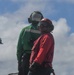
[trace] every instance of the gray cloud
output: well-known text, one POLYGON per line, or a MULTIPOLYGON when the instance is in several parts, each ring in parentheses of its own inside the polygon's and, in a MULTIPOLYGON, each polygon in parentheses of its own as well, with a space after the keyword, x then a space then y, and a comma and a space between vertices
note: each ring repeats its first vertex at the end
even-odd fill
POLYGON ((18 41, 19 34, 22 28, 26 26, 28 24, 25 24, 21 22, 20 23, 12 22, 13 21, 8 19, 10 18, 4 17, 0 20, 1 25, 0 26, 1 27, 0 32, 0 37, 2 37, 3 43, 4 44, 0 45, 0 75, 8 75, 8 73, 17 72, 17 64, 16 51, 17 39, 18 41), (11 26, 12 24, 14 26, 11 26), (10 24, 11 22, 11 25, 10 24))
POLYGON ((54 34, 55 42, 55 50, 54 63, 55 70, 57 74, 57 75, 61 74, 59 75, 70 75, 74 74, 73 70, 74 68, 73 63, 74 63, 73 59, 74 60, 73 56, 74 54, 74 49, 73 51, 74 46, 73 48, 74 42, 74 38, 73 40, 74 36, 74 33, 70 34, 69 35, 70 28, 67 23, 67 20, 62 18, 60 19, 56 22, 54 22, 55 28, 53 34, 54 34))

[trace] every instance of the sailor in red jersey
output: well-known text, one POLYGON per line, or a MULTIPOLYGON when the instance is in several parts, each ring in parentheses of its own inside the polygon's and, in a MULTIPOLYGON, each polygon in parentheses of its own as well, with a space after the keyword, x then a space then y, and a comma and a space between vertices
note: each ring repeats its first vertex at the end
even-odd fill
POLYGON ((28 75, 51 75, 49 74, 53 73, 53 75, 55 75, 54 70, 52 68, 52 64, 54 53, 54 39, 52 34, 50 33, 53 31, 54 27, 51 20, 47 19, 48 18, 44 18, 39 22, 38 26, 40 31, 42 35, 34 42, 34 46, 33 46, 31 55, 30 60, 30 65, 28 75))

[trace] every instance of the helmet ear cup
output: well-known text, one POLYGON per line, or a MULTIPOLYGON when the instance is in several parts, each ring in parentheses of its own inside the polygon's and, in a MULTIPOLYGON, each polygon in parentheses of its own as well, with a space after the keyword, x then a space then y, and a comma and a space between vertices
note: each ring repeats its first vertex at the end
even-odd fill
POLYGON ((28 17, 28 22, 31 23, 32 23, 32 14, 33 14, 32 12, 29 18, 28 17))
POLYGON ((31 18, 28 18, 28 22, 31 23, 32 23, 32 22, 31 18))
POLYGON ((52 32, 54 30, 54 26, 52 24, 49 28, 49 32, 52 32))

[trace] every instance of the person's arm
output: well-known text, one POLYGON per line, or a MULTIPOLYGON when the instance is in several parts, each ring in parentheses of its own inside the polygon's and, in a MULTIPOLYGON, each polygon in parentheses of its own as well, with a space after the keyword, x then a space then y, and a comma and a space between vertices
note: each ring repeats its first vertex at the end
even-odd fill
POLYGON ((22 29, 22 30, 19 37, 17 47, 17 58, 18 62, 21 61, 21 56, 23 52, 22 53, 23 49, 22 42, 22 38, 24 31, 24 29, 22 29))
POLYGON ((37 56, 33 62, 30 66, 29 68, 31 72, 32 70, 32 72, 36 71, 37 68, 41 66, 41 64, 44 60, 46 56, 47 52, 48 54, 49 49, 51 46, 51 41, 49 37, 45 37, 41 38, 40 44, 40 48, 38 53, 37 56))
POLYGON ((47 36, 46 36, 42 38, 40 44, 40 48, 37 56, 34 61, 35 62, 36 62, 40 64, 42 64, 42 63, 44 60, 51 46, 52 42, 51 38, 47 36))

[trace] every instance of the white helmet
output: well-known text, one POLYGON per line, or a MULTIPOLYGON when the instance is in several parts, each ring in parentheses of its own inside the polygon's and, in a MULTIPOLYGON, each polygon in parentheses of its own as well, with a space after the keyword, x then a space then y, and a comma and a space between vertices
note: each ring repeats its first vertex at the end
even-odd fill
POLYGON ((38 11, 34 11, 30 16, 28 19, 29 23, 35 22, 33 21, 39 22, 43 17, 42 13, 38 11))

